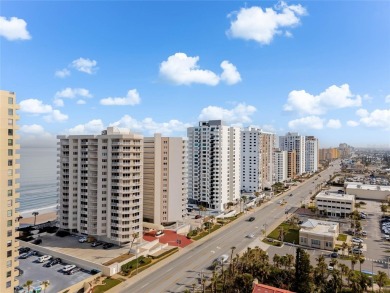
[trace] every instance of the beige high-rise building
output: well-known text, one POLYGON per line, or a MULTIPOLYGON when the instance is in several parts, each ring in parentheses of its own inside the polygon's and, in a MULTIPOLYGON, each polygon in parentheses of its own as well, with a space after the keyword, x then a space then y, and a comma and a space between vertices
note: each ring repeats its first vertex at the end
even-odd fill
POLYGON ((19 146, 17 143, 19 136, 15 133, 18 130, 17 121, 19 117, 16 113, 20 106, 16 104, 16 95, 12 92, 0 90, 0 202, 0 273, 0 291, 5 293, 14 292, 14 287, 18 285, 17 274, 14 269, 18 264, 18 243, 15 238, 17 235, 16 229, 18 226, 18 214, 16 210, 19 206, 18 200, 19 196, 18 190, 19 186, 17 182, 19 175, 17 171, 19 168, 17 161, 20 157, 17 153, 19 146))
POLYGON ((143 136, 132 133, 128 130, 121 130, 109 126, 101 135, 80 135, 58 136, 59 142, 60 196, 60 228, 69 231, 93 236, 100 240, 121 244, 132 241, 135 232, 142 236, 143 202, 143 136))
POLYGON ((158 132, 152 137, 144 137, 144 155, 143 212, 144 222, 157 224, 161 224, 181 221, 186 213, 187 203, 187 141, 180 137, 163 137, 158 132))
POLYGON ((296 151, 294 150, 287 152, 287 176, 289 179, 293 179, 296 178, 297 175, 296 170, 297 170, 296 165, 296 151))

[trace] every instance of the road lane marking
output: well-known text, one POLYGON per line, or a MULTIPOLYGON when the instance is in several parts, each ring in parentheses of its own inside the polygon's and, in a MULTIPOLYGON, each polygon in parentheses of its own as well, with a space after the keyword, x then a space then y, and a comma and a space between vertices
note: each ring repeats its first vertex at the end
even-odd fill
POLYGON ((141 288, 141 289, 150 284, 148 283, 144 284, 141 288))

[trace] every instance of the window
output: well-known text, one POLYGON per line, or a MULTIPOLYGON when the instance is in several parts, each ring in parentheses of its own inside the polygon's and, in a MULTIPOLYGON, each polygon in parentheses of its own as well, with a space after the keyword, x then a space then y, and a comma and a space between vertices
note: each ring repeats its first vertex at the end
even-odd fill
POLYGON ((312 239, 311 240, 311 244, 313 245, 320 246, 321 242, 320 240, 312 239))
POLYGON ((12 227, 12 220, 7 220, 7 227, 12 227))
POLYGON ((6 275, 7 279, 9 277, 11 277, 11 271, 7 271, 6 275))
POLYGON ((12 250, 8 250, 10 251, 7 251, 7 257, 11 257, 12 255, 12 250))
POLYGON ((12 156, 13 154, 13 150, 12 149, 8 149, 8 156, 12 156))
POLYGON ((13 125, 13 119, 8 119, 8 125, 13 125))
POLYGON ((13 99, 14 98, 10 97, 8 99, 8 104, 13 104, 13 99))
POLYGON ((13 166, 13 160, 8 160, 8 166, 13 166))
POLYGON ((8 115, 13 115, 13 109, 10 109, 9 107, 8 111, 8 115))
POLYGON ((11 286, 11 281, 7 281, 6 284, 6 288, 10 288, 11 286))
POLYGON ((7 247, 11 247, 12 245, 12 240, 8 240, 10 241, 7 241, 7 247))
POLYGON ((13 195, 13 191, 12 190, 8 190, 8 197, 12 197, 13 195))
POLYGON ((7 268, 11 267, 12 265, 12 260, 8 260, 6 264, 7 264, 7 268))
POLYGON ((7 210, 7 216, 10 217, 12 216, 12 210, 7 210))
POLYGON ((8 135, 11 136, 13 135, 13 129, 8 129, 8 135))
POLYGON ((13 180, 11 179, 9 180, 8 181, 8 185, 10 188, 13 184, 13 180))
POLYGON ((13 170, 12 169, 8 169, 8 176, 12 176, 13 174, 13 170))

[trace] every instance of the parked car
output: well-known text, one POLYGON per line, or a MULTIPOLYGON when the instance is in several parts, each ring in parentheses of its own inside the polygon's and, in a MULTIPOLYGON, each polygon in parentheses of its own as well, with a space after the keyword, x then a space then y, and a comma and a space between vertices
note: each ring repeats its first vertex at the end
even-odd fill
POLYGON ((75 268, 77 266, 75 265, 67 265, 63 267, 62 270, 64 273, 65 273, 75 268))
POLYGON ((82 243, 87 242, 88 238, 85 236, 81 236, 83 237, 80 237, 78 241, 80 242, 78 243, 82 243))
POLYGON ((36 245, 38 245, 42 243, 42 239, 35 239, 32 243, 36 245))
POLYGON ((25 252, 27 253, 23 253, 19 255, 19 259, 26 259, 27 258, 27 254, 29 253, 25 252))
POLYGON ((352 249, 352 253, 355 254, 362 254, 363 253, 362 249, 356 248, 356 247, 352 249))
POLYGON ((91 244, 92 247, 96 247, 104 244, 102 243, 104 242, 96 241, 91 244))
POLYGON ((39 252, 35 251, 30 250, 29 252, 25 253, 24 259, 25 258, 29 258, 29 257, 37 255, 38 253, 39 252))
POLYGON ((329 272, 330 271, 333 271, 334 267, 334 266, 330 264, 328 267, 329 272))
POLYGON ((251 233, 245 236, 248 238, 254 238, 255 236, 255 234, 253 233, 251 233))
POLYGON ((288 195, 291 197, 294 195, 291 193, 288 195))
POLYGON ((364 242, 363 239, 357 237, 353 237, 355 238, 352 238, 352 242, 359 243, 363 243, 364 242))
POLYGON ((112 247, 115 245, 111 243, 106 243, 103 245, 103 249, 107 249, 112 247))
POLYGON ((164 235, 164 231, 162 230, 160 230, 156 232, 155 235, 156 236, 160 236, 164 235))
POLYGON ((338 258, 338 253, 336 252, 334 252, 330 254, 330 257, 333 258, 338 258))
POLYGON ((37 258, 37 262, 42 263, 51 259, 53 257, 49 255, 44 255, 42 256, 37 258))
POLYGON ((14 288, 14 293, 22 293, 26 292, 24 288, 21 286, 17 286, 15 287, 14 288))
POLYGON ((195 218, 196 219, 202 218, 202 216, 200 215, 196 215, 195 218))
POLYGON ((390 240, 390 236, 389 235, 385 235, 384 238, 385 240, 389 241, 390 240))
POLYGON ((62 262, 60 258, 56 258, 54 259, 49 262, 45 264, 45 267, 51 267, 57 264, 60 264, 62 262))
POLYGON ((367 232, 365 231, 361 231, 361 235, 365 237, 367 236, 367 232))
POLYGON ((65 273, 65 274, 70 275, 71 275, 81 270, 80 268, 76 267, 66 272, 65 273))
POLYGON ((17 250, 19 250, 19 253, 25 253, 31 250, 29 247, 21 247, 17 250))
POLYGON ((255 217, 251 217, 247 220, 250 222, 253 222, 255 219, 255 217))

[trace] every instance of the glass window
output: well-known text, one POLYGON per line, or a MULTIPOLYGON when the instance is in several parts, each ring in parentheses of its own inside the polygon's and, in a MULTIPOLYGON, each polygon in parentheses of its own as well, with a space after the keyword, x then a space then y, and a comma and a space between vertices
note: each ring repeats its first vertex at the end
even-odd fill
POLYGON ((6 288, 10 288, 11 286, 11 281, 7 281, 6 284, 6 288))
POLYGON ((13 166, 13 160, 8 160, 8 166, 13 166))
POLYGON ((12 245, 12 240, 8 240, 10 241, 7 241, 7 247, 11 247, 12 245))
POLYGON ((8 169, 8 176, 12 176, 13 174, 13 170, 12 169, 8 169))
POLYGON ((8 146, 13 146, 13 139, 8 139, 8 146))
POLYGON ((7 233, 7 237, 11 237, 12 235, 12 230, 8 230, 7 233))
POLYGON ((11 271, 7 271, 6 275, 7 279, 9 277, 11 277, 11 271))
POLYGON ((12 210, 7 210, 7 216, 10 217, 12 216, 12 210))
POLYGON ((8 125, 13 125, 13 119, 8 119, 8 125))
POLYGON ((9 136, 13 135, 13 129, 8 129, 8 134, 9 136))
POLYGON ((13 115, 13 109, 8 109, 8 115, 13 115))
POLYGON ((12 149, 8 149, 8 156, 12 156, 13 154, 13 150, 12 149))
POLYGON ((12 190, 8 190, 8 197, 14 196, 13 195, 13 191, 12 190))
POLYGON ((11 257, 12 255, 12 250, 8 250, 10 251, 7 251, 7 257, 11 257))
POLYGON ((12 220, 7 220, 7 227, 12 227, 12 220))
POLYGON ((13 185, 13 180, 11 179, 9 180, 8 181, 8 185, 9 187, 13 185))
POLYGON ((7 202, 7 206, 10 207, 12 206, 13 201, 12 200, 8 200, 7 202))
POLYGON ((12 266, 12 260, 8 260, 7 262, 7 266, 8 268, 12 266))
POLYGON ((14 98, 10 97, 8 99, 8 104, 13 104, 13 99, 14 98))

